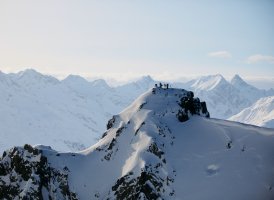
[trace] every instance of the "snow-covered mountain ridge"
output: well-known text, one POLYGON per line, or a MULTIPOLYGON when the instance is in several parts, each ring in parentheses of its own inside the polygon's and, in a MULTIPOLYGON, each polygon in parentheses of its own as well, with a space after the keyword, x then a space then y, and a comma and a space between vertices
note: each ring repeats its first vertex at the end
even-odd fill
POLYGON ((252 199, 272 199, 274 195, 273 186, 274 174, 273 170, 274 162, 273 154, 274 148, 274 130, 232 122, 205 118, 209 116, 205 104, 193 97, 193 93, 178 89, 171 89, 153 88, 141 96, 120 114, 113 117, 107 124, 108 129, 99 142, 84 151, 77 153, 59 153, 48 147, 38 146, 34 148, 27 145, 13 148, 3 153, 0 163, 0 190, 1 198, 24 198, 38 199, 42 197, 46 199, 184 199, 188 200, 201 199, 252 199))
POLYGON ((93 82, 89 82, 82 77, 70 75, 65 79, 60 81, 53 77, 44 75, 32 70, 26 70, 16 74, 8 74, 0 73, 0 138, 0 152, 14 145, 22 145, 25 143, 50 145, 58 150, 67 151, 74 151, 81 150, 95 143, 105 129, 105 123, 112 115, 118 113, 131 103, 131 100, 139 95, 137 90, 133 91, 137 94, 132 95, 121 93, 110 87, 102 80, 97 80, 93 82))
POLYGON ((248 124, 254 124, 252 125, 262 126, 270 128, 274 128, 274 96, 272 96, 268 97, 262 98, 257 101, 251 106, 245 109, 236 115, 232 116, 229 120, 236 121, 248 124))
POLYGON ((260 98, 274 95, 274 90, 264 90, 258 89, 248 84, 241 78, 237 75, 234 76, 230 82, 224 79, 224 78, 221 74, 206 76, 191 81, 187 83, 183 87, 189 90, 194 91, 196 95, 200 97, 202 100, 207 102, 209 111, 210 111, 212 117, 220 119, 227 119, 233 115, 237 114, 245 108, 250 106, 256 101, 260 98))
MULTIPOLYGON (((112 115, 119 113, 140 95, 158 83, 149 76, 145 76, 136 81, 132 82, 116 87, 111 87, 102 79, 90 82, 79 76, 71 75, 61 81, 51 76, 44 75, 34 70, 29 69, 15 74, 5 74, 0 72, 0 138, 0 152, 14 145, 24 145, 26 142, 33 145, 42 143, 51 146, 55 149, 63 151, 76 151, 85 149, 96 142, 99 138, 101 133, 106 130, 105 123, 112 115)), ((171 83, 172 87, 185 88, 194 92, 202 101, 206 101, 208 109, 212 117, 226 119, 240 112, 245 108, 252 105, 259 98, 274 95, 274 90, 260 90, 245 83, 239 76, 235 76, 230 83, 220 75, 213 75, 209 76, 204 76, 186 83, 171 83)))

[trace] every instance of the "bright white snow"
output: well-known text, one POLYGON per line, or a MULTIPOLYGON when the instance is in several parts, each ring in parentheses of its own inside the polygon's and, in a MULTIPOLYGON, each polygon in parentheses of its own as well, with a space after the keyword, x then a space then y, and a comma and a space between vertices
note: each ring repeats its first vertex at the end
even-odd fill
POLYGON ((245 108, 250 106, 257 100, 262 97, 274 95, 274 90, 261 90, 254 87, 250 85, 245 82, 237 75, 234 76, 230 82, 224 79, 222 75, 218 74, 216 75, 211 75, 202 77, 195 80, 190 81, 184 85, 179 86, 192 91, 200 98, 200 99, 207 102, 208 109, 210 113, 212 118, 226 119, 240 112, 245 108))
POLYGON ((34 145, 39 144, 49 145, 58 150, 65 151, 75 151, 84 149, 95 143, 101 135, 106 129, 106 122, 112 115, 118 113, 131 103, 135 98, 149 88, 152 83, 149 83, 149 77, 145 77, 143 81, 149 85, 141 85, 142 79, 135 83, 128 85, 129 88, 123 87, 118 91, 110 87, 102 80, 98 80, 90 82, 79 76, 70 75, 61 82, 54 77, 43 75, 31 69, 15 74, 5 74, 0 72, 0 138, 0 152, 15 145, 23 145, 26 143, 34 145), (132 92, 130 95, 128 91, 132 92))
POLYGON ((111 188, 117 180, 129 172, 133 172, 133 177, 139 175, 144 166, 155 166, 160 163, 160 169, 153 168, 153 172, 165 180, 169 177, 173 182, 163 185, 164 189, 161 193, 163 199, 180 199, 193 200, 202 199, 206 200, 215 199, 229 200, 234 199, 247 199, 251 200, 270 199, 274 197, 274 167, 274 133, 273 129, 261 128, 223 120, 209 119, 198 116, 193 116, 186 122, 182 123, 177 120, 176 115, 179 108, 178 103, 180 96, 184 96, 184 91, 171 89, 167 90, 158 89, 154 95, 150 90, 139 98, 130 106, 120 114, 115 116, 115 122, 112 128, 108 130, 107 135, 96 144, 81 153, 75 154, 68 153, 57 156, 56 152, 48 149, 44 150, 52 166, 59 168, 68 167, 70 171, 70 187, 79 195, 80 199, 93 199, 96 195, 98 199, 115 198, 111 188), (155 143, 163 154, 161 158, 148 151, 149 146, 155 143), (168 195, 174 190, 174 196, 168 195))
MULTIPOLYGON (((34 145, 39 144, 49 145, 58 150, 63 151, 74 151, 81 150, 95 143, 101 135, 106 129, 106 122, 111 116, 120 112, 141 94, 153 86, 156 82, 149 76, 143 77, 139 80, 116 87, 109 87, 104 80, 96 80, 90 83, 80 76, 70 75, 65 80, 60 81, 53 77, 44 75, 32 70, 27 70, 14 74, 5 74, 0 72, 0 152, 15 145, 23 145, 27 143, 34 145)), ((258 89, 245 83, 240 77, 236 75, 231 82, 226 81, 221 75, 212 75, 193 80, 185 84, 179 83, 170 84, 175 87, 179 87, 191 90, 203 101, 206 101, 211 117, 226 119, 238 113, 252 104, 257 100, 262 97, 274 95, 274 90, 267 91, 258 89)), ((270 121, 274 119, 271 116, 266 119, 270 121)), ((263 127, 268 123, 262 123, 263 127)))
POLYGON ((274 128, 274 96, 270 97, 261 98, 251 106, 245 109, 236 115, 233 116, 229 118, 229 120, 236 121, 248 124, 252 124, 258 126, 262 126, 270 128, 274 128))

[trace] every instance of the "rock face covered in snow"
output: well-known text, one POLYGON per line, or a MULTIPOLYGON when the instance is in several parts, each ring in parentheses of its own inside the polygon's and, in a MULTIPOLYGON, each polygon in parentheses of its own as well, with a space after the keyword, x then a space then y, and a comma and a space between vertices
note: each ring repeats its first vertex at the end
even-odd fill
POLYGON ((189 91, 178 89, 170 89, 154 88, 142 95, 119 115, 115 115, 107 124, 108 130, 103 135, 101 140, 90 148, 78 153, 59 153, 49 148, 41 147, 34 148, 27 146, 23 148, 16 147, 15 154, 13 149, 5 153, 1 159, 0 189, 5 190, 4 195, 13 198, 23 198, 27 194, 37 194, 46 199, 159 199, 222 199, 226 200, 237 199, 270 199, 274 196, 273 187, 274 174, 273 167, 274 134, 272 130, 255 127, 232 122, 210 119, 205 103, 201 102, 189 91), (14 155, 19 155, 19 161, 25 170, 19 170, 12 162, 14 155), (42 170, 47 172, 40 173, 40 164, 42 170), (180 113, 187 117, 180 118, 180 113), (16 179, 11 178, 15 174, 16 179), (10 192, 13 187, 17 188, 10 192))
POLYGON ((178 111, 177 116, 178 120, 182 122, 187 121, 189 118, 189 114, 194 115, 194 114, 199 115, 205 115, 203 116, 208 117, 210 116, 208 111, 207 110, 206 103, 204 102, 200 102, 199 98, 194 98, 194 96, 193 92, 187 92, 185 96, 181 97, 179 105, 180 105, 181 109, 178 111))
POLYGON ((71 191, 68 184, 68 174, 69 170, 65 168, 61 170, 54 169, 50 167, 46 157, 43 155, 42 151, 27 144, 23 147, 14 147, 8 151, 4 151, 0 164, 0 199, 51 199, 57 199, 77 199, 76 194, 71 191))

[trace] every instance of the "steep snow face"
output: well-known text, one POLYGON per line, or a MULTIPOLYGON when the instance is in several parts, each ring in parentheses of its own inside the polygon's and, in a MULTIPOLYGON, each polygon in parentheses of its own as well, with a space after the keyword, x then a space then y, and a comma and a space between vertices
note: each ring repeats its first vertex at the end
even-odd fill
POLYGON ((212 117, 217 118, 225 119, 234 114, 238 112, 249 105, 249 103, 241 93, 220 75, 214 75, 212 76, 206 76, 196 80, 189 88, 189 89, 194 91, 201 99, 206 101, 212 117))
POLYGON ((245 87, 252 87, 246 83, 237 73, 236 75, 233 75, 235 76, 231 79, 230 83, 231 81, 231 84, 238 88, 245 87))
POLYGON ((206 101, 212 117, 222 119, 226 119, 240 112, 245 108, 250 106, 256 101, 260 98, 272 95, 274 95, 272 90, 267 91, 258 89, 248 84, 241 79, 239 75, 235 75, 231 81, 231 82, 226 81, 220 74, 216 75, 205 76, 195 80, 190 81, 190 82, 185 84, 186 88, 195 92, 202 100, 206 101))
POLYGON ((97 80, 90 82, 80 76, 72 75, 61 81, 53 77, 42 74, 32 69, 29 69, 15 74, 5 74, 0 71, 0 130, 0 152, 14 145, 24 145, 26 142, 33 145, 42 143, 46 145, 50 145, 54 148, 61 151, 73 151, 82 150, 93 144, 100 138, 100 134, 106 130, 105 123, 111 116, 120 112, 142 93, 152 86, 153 80, 148 76, 120 88, 112 88, 108 86, 104 80, 97 80))
POLYGON ((255 103, 259 98, 271 95, 274 95, 273 91, 271 90, 265 91, 267 90, 262 90, 255 88, 255 87, 248 84, 238 75, 236 75, 232 78, 231 83, 232 85, 240 91, 243 96, 247 99, 248 99, 251 104, 255 103))
MULTIPOLYGON (((185 199, 189 200, 204 199, 222 199, 226 200, 237 199, 272 199, 274 195, 274 173, 273 169, 274 163, 274 130, 266 129, 227 121, 205 118, 206 114, 199 103, 193 99, 191 93, 184 90, 154 88, 142 95, 132 104, 118 115, 114 116, 107 124, 108 129, 100 141, 88 149, 78 153, 59 153, 47 147, 38 146, 38 153, 47 158, 46 166, 52 171, 57 171, 61 174, 66 174, 64 182, 69 181, 67 191, 72 193, 74 198, 83 199, 185 199), (182 110, 186 112, 189 119, 180 123, 178 115, 182 110), (190 112, 192 108, 188 104, 189 100, 194 106, 193 116, 190 112)), ((17 169, 13 169, 13 175, 16 179, 11 179, 12 173, 8 171, 10 164, 10 150, 3 155, 0 164, 0 179, 5 187, 0 185, 0 189, 11 187, 18 184, 21 189, 26 187, 25 180, 19 181, 23 172, 17 169)), ((58 183, 51 184, 43 184, 43 190, 36 189, 41 193, 53 199, 57 197, 56 193, 52 192, 54 187, 58 187, 58 183)), ((33 176, 45 177, 45 174, 26 169, 33 176)), ((60 189, 58 199, 65 199, 70 197, 60 189)), ((34 181, 29 180, 30 183, 35 185, 34 181)), ((56 179, 51 177, 48 182, 56 179)), ((22 148, 17 151, 21 152, 22 148)))
MULTIPOLYGON (((149 76, 145 76, 138 80, 115 88, 109 87, 104 80, 98 80, 90 82, 79 76, 71 75, 64 80, 60 81, 50 76, 43 75, 40 73, 30 69, 16 74, 5 74, 0 72, 0 138, 0 152, 14 145, 23 145, 28 142, 33 145, 42 143, 62 151, 73 151, 82 150, 94 143, 99 139, 101 133, 106 130, 105 123, 111 116, 120 112, 140 95, 149 89, 153 87, 156 82, 149 76)), ((240 112, 243 109, 253 104, 259 97, 263 96, 274 95, 274 90, 264 91, 254 89, 252 86, 246 86, 240 77, 235 76, 234 81, 228 82, 220 75, 213 75, 191 81, 186 84, 170 84, 175 86, 184 87, 195 92, 201 99, 206 101, 212 117, 225 119, 240 112)))
POLYGON ((51 76, 44 75, 32 69, 27 69, 27 70, 19 72, 18 74, 13 74, 11 77, 12 79, 20 85, 24 85, 25 87, 25 89, 32 90, 38 90, 44 88, 42 87, 47 87, 49 86, 58 84, 59 82, 57 79, 51 76))
POLYGON ((272 97, 268 97, 262 98, 260 99, 251 106, 245 109, 239 113, 229 118, 229 120, 236 121, 248 124, 252 124, 258 126, 262 126, 270 128, 274 128, 274 96, 270 96, 272 97))
POLYGON ((218 75, 214 75, 201 77, 201 78, 196 80, 191 86, 192 87, 198 90, 208 90, 206 91, 212 90, 217 87, 222 87, 222 85, 226 85, 227 83, 225 79, 219 74, 218 75))
POLYGON ((62 82, 52 77, 43 75, 33 70, 27 70, 16 74, 0 74, 0 89, 1 93, 0 98, 0 130, 0 152, 14 145, 24 145, 26 142, 33 145, 42 143, 46 145, 50 145, 54 148, 61 151, 73 151, 82 150, 95 143, 105 129, 105 123, 113 114, 121 111, 130 102, 119 100, 123 98, 113 94, 113 90, 105 85, 101 87, 99 82, 95 86, 79 76, 70 76, 62 82))

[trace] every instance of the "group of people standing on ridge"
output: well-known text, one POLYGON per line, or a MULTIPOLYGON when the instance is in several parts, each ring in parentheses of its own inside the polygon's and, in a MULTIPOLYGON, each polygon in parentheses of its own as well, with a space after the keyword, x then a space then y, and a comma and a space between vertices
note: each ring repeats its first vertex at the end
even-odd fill
MULTIPOLYGON (((161 88, 163 88, 168 89, 170 85, 168 83, 166 84, 162 84, 160 81, 159 86, 161 88)), ((157 82, 155 85, 156 89, 158 86, 157 82)))

